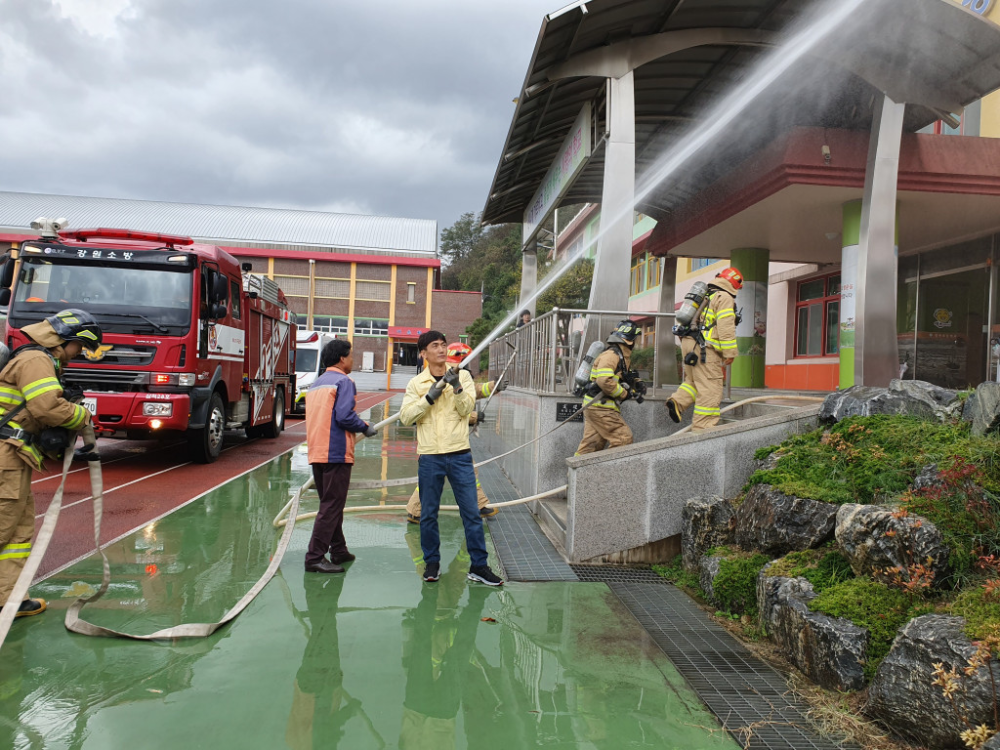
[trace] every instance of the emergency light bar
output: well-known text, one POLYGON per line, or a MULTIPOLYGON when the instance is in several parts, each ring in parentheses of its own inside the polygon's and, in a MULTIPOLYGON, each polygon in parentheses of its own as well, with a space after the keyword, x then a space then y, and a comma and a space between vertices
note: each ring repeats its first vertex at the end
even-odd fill
POLYGON ((90 239, 112 239, 142 241, 162 244, 169 246, 195 244, 191 237, 111 228, 91 228, 66 231, 59 231, 58 236, 62 239, 69 239, 85 242, 90 239))
POLYGON ((318 341, 319 337, 318 333, 314 332, 306 338, 299 338, 296 340, 300 343, 309 343, 318 341))

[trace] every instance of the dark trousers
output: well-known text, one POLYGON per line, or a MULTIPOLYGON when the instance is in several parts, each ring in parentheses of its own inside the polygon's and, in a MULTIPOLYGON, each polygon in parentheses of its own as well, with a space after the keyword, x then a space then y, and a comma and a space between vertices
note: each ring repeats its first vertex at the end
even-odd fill
POLYGON ((306 565, 316 564, 321 561, 328 551, 334 557, 347 553, 348 549, 343 530, 344 512, 353 464, 341 463, 332 464, 312 464, 313 476, 320 499, 320 505, 315 521, 305 560, 306 565))

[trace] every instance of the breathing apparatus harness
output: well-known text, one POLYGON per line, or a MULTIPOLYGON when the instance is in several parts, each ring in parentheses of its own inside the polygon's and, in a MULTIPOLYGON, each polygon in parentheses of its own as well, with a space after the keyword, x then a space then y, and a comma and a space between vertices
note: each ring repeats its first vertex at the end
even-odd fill
MULTIPOLYGON (((626 386, 626 394, 622 401, 634 398, 638 404, 644 403, 644 397, 647 391, 647 387, 638 374, 636 370, 628 368, 622 351, 619 344, 613 343, 606 346, 603 351, 613 350, 618 356, 618 364, 614 372, 626 386)), ((583 364, 587 364, 588 374, 588 380, 585 385, 580 383, 578 378, 577 386, 574 392, 578 397, 585 396, 596 398, 604 394, 596 381, 589 380, 589 366, 596 357, 588 353, 588 357, 583 364)))
MULTIPOLYGON (((684 365, 689 366, 695 366, 699 362, 706 363, 707 343, 704 337, 704 331, 709 330, 703 323, 708 302, 714 294, 726 291, 719 287, 700 281, 692 285, 675 317, 676 322, 672 329, 674 335, 681 338, 688 337, 694 339, 700 350, 700 356, 693 351, 684 358, 684 365)), ((742 319, 742 309, 736 309, 734 296, 734 310, 737 327, 742 319)))
MULTIPOLYGON (((0 440, 15 439, 28 446, 35 445, 46 454, 54 458, 61 458, 65 449, 70 445, 71 433, 66 427, 49 427, 42 430, 37 436, 23 429, 8 426, 15 416, 27 407, 25 400, 0 418, 0 440)), ((44 346, 36 344, 26 344, 18 347, 12 352, 5 346, 0 343, 0 371, 6 368, 10 361, 20 354, 29 351, 41 351, 52 359, 58 379, 64 391, 63 395, 66 400, 76 403, 83 397, 83 389, 78 385, 64 383, 61 377, 63 373, 61 365, 44 346)))

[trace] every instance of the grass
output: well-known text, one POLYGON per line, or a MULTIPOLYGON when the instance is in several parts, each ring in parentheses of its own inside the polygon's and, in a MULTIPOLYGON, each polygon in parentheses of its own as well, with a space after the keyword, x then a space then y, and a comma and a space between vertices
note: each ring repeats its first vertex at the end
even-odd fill
POLYGON ((932 605, 907 593, 864 577, 850 579, 830 587, 808 603, 812 611, 846 619, 859 626, 867 628, 871 636, 868 653, 868 660, 864 667, 866 679, 871 680, 878 666, 887 654, 900 627, 913 618, 934 611, 932 605))
POLYGON ((982 486, 989 492, 1000 493, 1000 446, 994 438, 973 436, 967 423, 940 423, 908 416, 879 415, 849 418, 832 426, 791 438, 779 446, 773 446, 756 451, 755 458, 763 459, 780 448, 781 455, 773 469, 756 471, 750 478, 748 486, 761 483, 769 484, 785 494, 839 504, 854 502, 870 504, 898 497, 909 488, 913 478, 923 467, 931 463, 947 463, 959 455, 982 469, 982 486))
POLYGON ((978 587, 968 589, 960 593, 950 607, 950 614, 964 617, 966 621, 965 632, 972 640, 979 640, 1000 635, 1000 604, 995 593, 990 593, 985 587, 978 587))
POLYGON ((756 593, 756 582, 759 572, 771 560, 767 555, 736 550, 726 547, 719 547, 709 551, 709 556, 716 555, 721 556, 719 571, 712 584, 717 603, 724 612, 731 615, 748 615, 755 619, 758 612, 756 593))
POLYGON ((855 578, 849 563, 841 552, 827 548, 822 548, 790 553, 773 563, 767 570, 767 576, 803 577, 811 583, 815 592, 819 593, 844 581, 855 578))
POLYGON ((665 565, 651 565, 653 571, 674 585, 695 594, 700 598, 704 598, 704 593, 701 589, 699 576, 697 572, 689 572, 682 567, 682 555, 678 555, 665 565))

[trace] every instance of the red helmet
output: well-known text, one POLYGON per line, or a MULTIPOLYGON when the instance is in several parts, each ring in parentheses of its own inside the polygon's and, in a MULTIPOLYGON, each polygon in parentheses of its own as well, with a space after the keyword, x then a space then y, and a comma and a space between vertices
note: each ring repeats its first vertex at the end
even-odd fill
POLYGON ((459 364, 470 354, 472 350, 470 346, 464 343, 457 342, 448 345, 447 350, 447 363, 452 364, 459 364))
POLYGON ((734 267, 728 267, 717 273, 717 278, 722 278, 730 282, 734 289, 738 290, 742 288, 743 282, 742 274, 734 267))

